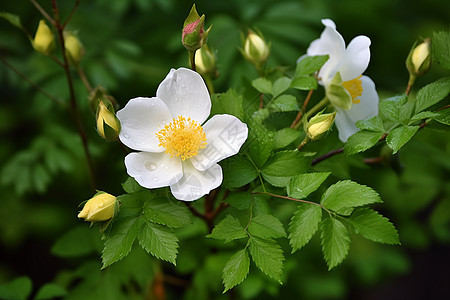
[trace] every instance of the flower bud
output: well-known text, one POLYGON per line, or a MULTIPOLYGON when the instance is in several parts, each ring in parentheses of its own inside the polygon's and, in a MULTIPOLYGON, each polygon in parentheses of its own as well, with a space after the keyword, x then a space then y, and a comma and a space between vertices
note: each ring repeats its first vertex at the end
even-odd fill
POLYGON ((108 141, 115 141, 118 139, 121 128, 120 122, 114 112, 113 104, 107 99, 101 99, 98 104, 96 116, 97 130, 99 135, 108 141))
POLYGON ((44 20, 40 20, 35 36, 34 40, 32 41, 32 45, 35 50, 40 53, 46 55, 50 54, 53 49, 54 49, 55 45, 55 41, 54 36, 51 30, 44 20))
POLYGON ((192 7, 190 12, 184 23, 182 33, 182 42, 185 48, 190 52, 194 52, 202 47, 206 43, 207 37, 211 28, 211 25, 205 32, 203 27, 205 19, 205 15, 199 16, 196 9, 195 4, 192 7))
POLYGON ((242 52, 245 58, 259 69, 262 64, 266 61, 270 53, 270 45, 267 44, 261 35, 249 30, 246 40, 244 42, 244 49, 242 52))
POLYGON ((331 127, 333 123, 335 118, 336 112, 335 112, 327 114, 323 114, 319 113, 313 117, 309 120, 306 126, 307 128, 306 132, 309 139, 312 140, 316 140, 321 138, 331 127))
POLYGON ((93 222, 98 221, 106 221, 112 218, 114 215, 116 201, 116 197, 107 193, 103 192, 98 192, 94 197, 87 201, 84 206, 82 210, 78 215, 78 218, 83 218, 87 221, 93 222))
POLYGON ((422 75, 430 69, 431 65, 431 43, 430 39, 424 39, 421 43, 417 45, 417 43, 413 47, 410 52, 407 59, 406 64, 408 70, 411 76, 415 76, 414 77, 422 75))
POLYGON ((66 55, 70 62, 75 65, 78 65, 84 53, 84 49, 82 45, 76 36, 71 33, 67 32, 64 32, 64 44, 66 52, 66 55))
POLYGON ((196 51, 195 58, 195 64, 198 72, 203 75, 215 73, 216 69, 216 61, 215 54, 210 50, 206 44, 196 51))

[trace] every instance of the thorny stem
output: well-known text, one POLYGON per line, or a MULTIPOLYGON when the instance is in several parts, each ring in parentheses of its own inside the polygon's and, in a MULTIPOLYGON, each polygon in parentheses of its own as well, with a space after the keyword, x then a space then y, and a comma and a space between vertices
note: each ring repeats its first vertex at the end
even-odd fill
POLYGON ((92 189, 95 190, 96 183, 93 169, 93 165, 91 155, 88 148, 87 136, 83 126, 76 102, 75 92, 74 89, 73 82, 70 70, 70 65, 66 54, 63 33, 63 27, 60 22, 60 14, 58 5, 56 0, 52 0, 52 3, 54 15, 54 25, 57 31, 58 39, 61 48, 63 59, 63 68, 65 72, 68 84, 69 89, 70 101, 70 111, 75 123, 80 137, 82 142, 85 155, 88 167, 90 183, 92 189))
POLYGON ((2 62, 4 64, 13 71, 17 74, 28 83, 32 86, 38 91, 45 96, 56 103, 57 104, 63 107, 66 107, 66 104, 60 99, 55 97, 44 90, 35 83, 25 75, 13 66, 7 62, 4 58, 0 56, 0 59, 2 62))
POLYGON ((306 110, 306 107, 311 98, 312 95, 314 91, 314 89, 311 89, 308 93, 308 94, 303 104, 301 109, 298 113, 292 124, 291 123, 290 128, 295 128, 297 124, 301 119, 306 110))

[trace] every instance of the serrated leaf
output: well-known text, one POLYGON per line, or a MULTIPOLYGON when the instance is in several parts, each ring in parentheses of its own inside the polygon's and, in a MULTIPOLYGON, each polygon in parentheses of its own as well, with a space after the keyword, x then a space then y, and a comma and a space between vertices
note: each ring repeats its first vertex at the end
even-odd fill
POLYGON ((251 195, 247 192, 235 192, 228 196, 224 201, 228 203, 239 210, 244 210, 249 208, 251 204, 251 195))
POLYGON ((450 52, 450 31, 444 32, 446 31, 433 32, 432 47, 433 59, 440 65, 444 68, 450 70, 450 56, 448 55, 450 52))
POLYGON ((311 193, 318 189, 318 188, 326 179, 331 173, 329 171, 324 173, 311 173, 301 174, 297 175, 291 179, 287 188, 287 192, 289 196, 295 198, 299 199, 303 199, 307 197, 311 193))
POLYGON ((295 77, 292 81, 290 87, 293 88, 300 90, 313 90, 317 89, 318 85, 318 83, 316 79, 314 77, 310 76, 298 76, 300 77, 295 77))
POLYGON ((130 251, 137 236, 139 231, 139 228, 142 224, 138 218, 133 217, 129 218, 125 218, 118 220, 114 222, 110 233, 107 237, 104 244, 104 248, 102 252, 102 260, 103 264, 102 269, 103 269, 126 256, 130 251))
POLYGON ((434 118, 437 121, 441 123, 446 125, 450 125, 450 110, 448 109, 444 109, 446 110, 439 111, 439 115, 434 118))
POLYGON ((322 220, 320 225, 321 233, 322 251, 327 264, 329 269, 330 270, 340 264, 347 255, 350 245, 350 239, 348 230, 345 226, 341 221, 334 218, 326 218, 322 220))
POLYGON ((273 148, 273 133, 266 129, 262 124, 258 124, 256 120, 252 120, 246 124, 250 125, 249 126, 249 133, 248 138, 246 142, 243 147, 244 149, 248 149, 248 153, 251 159, 259 169, 266 163, 270 156, 272 152, 273 148))
POLYGON ((273 83, 272 90, 273 97, 275 98, 280 95, 288 89, 290 85, 291 81, 292 80, 286 77, 282 77, 280 78, 279 78, 273 83))
POLYGON ((275 112, 280 112, 297 111, 301 109, 298 105, 296 97, 295 97, 291 95, 281 95, 275 99, 270 102, 267 106, 268 109, 275 112))
POLYGON ((400 95, 402 96, 397 96, 385 99, 379 103, 380 111, 381 111, 385 117, 392 121, 399 122, 401 122, 401 110, 402 106, 406 104, 408 100, 408 96, 406 95, 400 95))
POLYGON ((240 223, 239 220, 230 215, 228 215, 216 225, 211 233, 206 236, 206 237, 223 240, 227 243, 233 240, 237 239, 246 238, 247 234, 245 233, 244 229, 240 223))
POLYGON ((308 204, 299 205, 290 222, 289 227, 289 241, 292 249, 292 253, 300 249, 308 243, 317 230, 322 217, 322 209, 318 205, 308 204))
POLYGON ((270 158, 268 162, 264 166, 261 171, 264 179, 274 186, 287 186, 292 176, 302 173, 304 173, 310 170, 310 160, 303 155, 299 151, 291 150, 285 151, 280 151, 270 158))
POLYGON ((349 180, 340 181, 335 184, 331 185, 326 191, 322 197, 321 204, 328 209, 333 211, 338 212, 343 209, 350 207, 358 207, 369 204, 378 203, 383 203, 376 191, 369 187, 349 180))
POLYGON ((362 130, 357 132, 348 138, 344 146, 344 153, 347 155, 351 155, 368 150, 376 144, 380 140, 384 133, 380 132, 362 130))
POLYGON ((276 132, 274 136, 274 147, 278 149, 283 148, 287 146, 293 142, 300 136, 300 132, 297 130, 290 128, 285 128, 276 132))
POLYGON ((167 197, 152 197, 144 203, 143 210, 143 217, 148 220, 155 223, 165 225, 169 227, 178 228, 183 227, 191 223, 191 214, 186 206, 182 206, 179 202, 175 202, 167 197))
POLYGON ((416 96, 415 107, 415 112, 416 114, 439 102, 445 98, 450 92, 450 77, 446 77, 438 80, 432 83, 431 83, 420 89, 416 96))
POLYGON ((176 259, 178 251, 178 239, 174 233, 168 228, 151 222, 146 221, 142 227, 139 233, 138 237, 139 243, 143 249, 154 256, 158 258, 169 262, 176 265, 176 259))
POLYGON ((227 262, 223 270, 223 274, 222 276, 225 289, 223 293, 224 293, 235 286, 241 283, 246 277, 249 271, 250 259, 246 248, 236 252, 227 262))
POLYGON ((252 86, 257 90, 262 93, 267 94, 272 94, 272 83, 268 79, 260 77, 261 78, 254 79, 252 82, 252 86))
POLYGON ((418 121, 425 119, 438 117, 439 115, 439 113, 438 112, 424 111, 413 116, 410 121, 409 124, 411 124, 418 121))
POLYGON ((263 238, 277 238, 286 237, 286 233, 282 224, 279 219, 272 215, 264 214, 260 214, 253 218, 252 218, 251 222, 248 228, 248 230, 251 236, 257 236, 263 238))
POLYGON ((227 114, 232 115, 243 121, 244 119, 243 104, 243 100, 242 96, 237 94, 233 89, 229 89, 226 93, 220 94, 213 94, 211 97, 212 106, 211 109, 211 115, 222 114, 227 114))
POLYGON ((376 116, 371 118, 370 119, 357 121, 355 125, 362 130, 366 130, 371 131, 380 132, 384 133, 385 131, 383 123, 380 117, 376 116))
POLYGON ((0 299, 27 300, 32 291, 32 282, 29 277, 23 276, 24 277, 19 277, 7 283, 0 284, 0 299))
POLYGON ((241 187, 251 182, 258 177, 258 171, 249 159, 245 156, 237 155, 223 161, 221 164, 223 172, 223 180, 222 185, 227 188, 236 188, 241 187))
POLYGON ((283 252, 279 244, 272 240, 257 238, 259 237, 251 237, 250 242, 249 250, 253 260, 258 268, 270 277, 276 280, 281 284, 282 271, 283 263, 284 259, 283 252))
POLYGON ((320 56, 306 56, 301 59, 297 64, 296 68, 295 77, 306 75, 309 75, 318 71, 326 62, 329 58, 329 56, 327 55, 322 55, 320 56))
POLYGON ((381 215, 377 212, 371 209, 365 208, 358 209, 347 219, 351 224, 357 233, 372 241, 385 244, 400 244, 398 233, 394 226, 388 219, 381 215))
POLYGON ((394 154, 405 144, 411 139, 420 127, 421 126, 402 126, 391 131, 387 137, 386 142, 391 149, 393 149, 394 153, 394 154))
POLYGON ((0 12, 0 17, 8 21, 9 22, 13 25, 21 29, 23 29, 23 27, 21 23, 20 17, 17 15, 11 13, 5 12, 0 12))

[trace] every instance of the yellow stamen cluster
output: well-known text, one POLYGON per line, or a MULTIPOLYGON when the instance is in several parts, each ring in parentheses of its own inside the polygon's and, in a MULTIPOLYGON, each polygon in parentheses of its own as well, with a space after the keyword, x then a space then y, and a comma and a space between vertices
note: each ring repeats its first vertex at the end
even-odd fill
POLYGON ((362 85, 361 76, 360 76, 356 78, 345 82, 343 82, 343 86, 345 87, 350 94, 352 98, 352 102, 356 104, 360 103, 360 100, 358 99, 357 98, 362 95, 363 90, 362 85))
POLYGON ((206 136, 202 127, 195 121, 190 118, 187 119, 182 116, 178 116, 178 118, 173 120, 169 125, 167 125, 156 134, 159 141, 159 146, 166 148, 165 152, 171 154, 171 157, 180 157, 183 161, 197 155, 199 149, 206 148, 206 136))

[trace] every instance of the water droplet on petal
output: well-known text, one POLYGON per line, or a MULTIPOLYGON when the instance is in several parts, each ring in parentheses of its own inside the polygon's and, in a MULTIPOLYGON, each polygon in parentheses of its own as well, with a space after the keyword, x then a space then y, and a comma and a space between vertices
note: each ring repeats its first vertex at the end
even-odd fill
POLYGON ((154 163, 150 162, 146 162, 144 165, 147 170, 152 171, 156 170, 158 167, 158 165, 154 163))
POLYGON ((155 182, 159 181, 158 180, 158 178, 154 177, 152 180, 155 182))
POLYGON ((124 134, 123 137, 127 139, 130 137, 128 134, 124 134))

